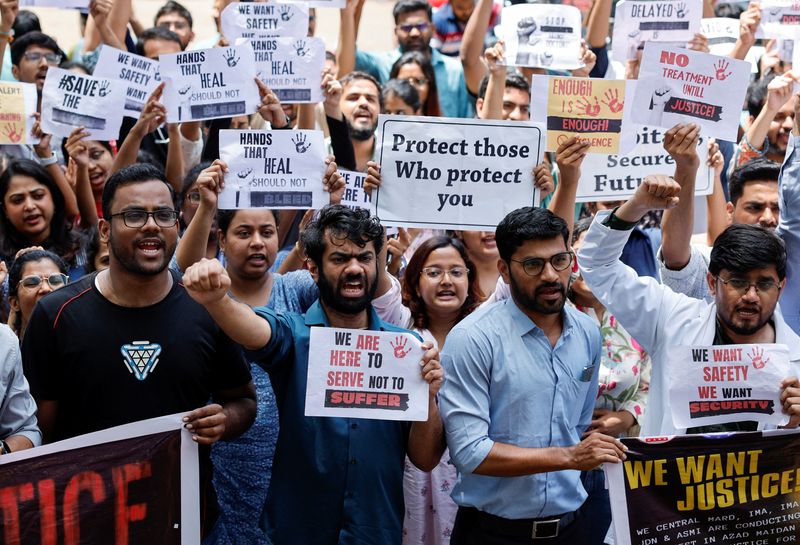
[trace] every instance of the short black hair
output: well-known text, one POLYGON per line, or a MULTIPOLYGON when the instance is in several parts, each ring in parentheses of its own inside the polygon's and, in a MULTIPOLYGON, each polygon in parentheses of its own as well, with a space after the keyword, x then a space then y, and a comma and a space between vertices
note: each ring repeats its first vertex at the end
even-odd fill
POLYGON ((80 62, 68 60, 61 63, 60 68, 66 70, 70 70, 76 68, 82 70, 85 74, 90 75, 92 74, 92 70, 86 65, 80 62))
POLYGON ((728 185, 730 201, 734 206, 743 194, 745 185, 750 182, 761 181, 770 181, 778 182, 780 171, 780 164, 764 158, 756 158, 742 164, 733 170, 729 178, 728 185))
POLYGON ((391 95, 395 95, 406 104, 412 108, 415 112, 420 110, 421 106, 419 93, 415 87, 405 80, 395 79, 389 79, 384 85, 382 92, 382 103, 385 103, 387 98, 391 95))
POLYGON ((426 11, 428 18, 428 20, 432 22, 432 9, 430 4, 425 0, 400 0, 393 6, 393 15, 395 24, 398 24, 399 18, 402 15, 417 11, 426 11))
POLYGON ((20 10, 18 13, 12 26, 15 38, 18 39, 30 32, 36 31, 41 32, 42 28, 38 16, 33 12, 26 10, 20 10))
MULTIPOLYGON (((530 86, 527 80, 522 75, 517 72, 511 72, 506 75, 505 84, 506 88, 515 88, 527 93, 530 97, 530 86)), ((488 86, 489 77, 488 75, 483 77, 480 83, 477 98, 485 98, 488 86)))
POLYGON ((351 83, 357 80, 366 80, 372 83, 376 88, 380 103, 381 110, 383 109, 382 90, 382 85, 376 78, 367 72, 359 71, 351 71, 339 80, 343 89, 351 83))
POLYGON ((495 238, 500 256, 503 260, 509 263, 514 252, 527 241, 536 240, 549 240, 559 236, 563 238, 565 244, 569 249, 569 230, 566 222, 561 218, 545 208, 524 207, 515 210, 506 215, 497 227, 495 233, 495 238))
POLYGON ((337 59, 336 53, 332 52, 333 51, 326 50, 325 53, 325 60, 328 60, 333 62, 336 63, 338 62, 337 59))
POLYGON ((13 66, 19 66, 23 56, 30 46, 37 46, 51 50, 55 53, 61 55, 62 60, 66 58, 65 54, 60 48, 55 40, 50 36, 39 31, 33 31, 25 34, 11 43, 11 61, 13 66))
POLYGON ((144 47, 145 42, 149 40, 156 40, 171 41, 177 43, 183 51, 183 45, 178 35, 167 28, 159 27, 153 27, 143 31, 141 35, 138 38, 136 45, 136 51, 138 55, 145 56, 144 47))
POLYGON ((149 164, 135 164, 124 168, 116 172, 109 177, 104 187, 102 197, 102 207, 103 217, 107 220, 111 218, 111 209, 116 192, 119 187, 136 183, 140 183, 152 181, 161 181, 166 185, 169 191, 173 205, 173 209, 177 210, 176 201, 176 196, 173 188, 161 170, 149 164))
POLYGON ((187 20, 187 21, 191 30, 193 26, 193 19, 190 11, 181 4, 173 0, 169 0, 158 10, 154 18, 154 27, 160 17, 167 14, 175 13, 187 20))
POLYGON ((342 205, 327 205, 321 209, 315 218, 302 233, 301 238, 306 254, 318 267, 322 267, 322 258, 327 244, 326 233, 330 233, 337 240, 348 240, 362 247, 372 241, 377 255, 383 247, 384 238, 383 229, 378 219, 371 216, 369 210, 359 208, 352 209, 342 205))
POLYGON ((744 274, 754 270, 775 266, 780 281, 786 277, 786 269, 787 253, 784 241, 770 230, 760 226, 741 224, 734 224, 727 227, 716 239, 712 250, 708 270, 713 276, 717 276, 723 269, 736 274, 744 274))
POLYGON ((200 173, 211 165, 211 161, 204 161, 191 168, 183 178, 180 192, 178 198, 178 207, 182 208, 190 188, 197 180, 200 173))
MULTIPOLYGON (((241 209, 219 209, 216 216, 217 222, 217 228, 224 234, 226 234, 235 216, 241 209)), ((260 209, 271 212, 274 218, 277 228, 279 220, 279 210, 275 210, 267 208, 260 209)))
POLYGON ((748 87, 746 97, 747 108, 749 115, 755 118, 758 116, 767 100, 769 83, 775 78, 776 74, 774 73, 769 73, 762 78, 751 83, 748 87))

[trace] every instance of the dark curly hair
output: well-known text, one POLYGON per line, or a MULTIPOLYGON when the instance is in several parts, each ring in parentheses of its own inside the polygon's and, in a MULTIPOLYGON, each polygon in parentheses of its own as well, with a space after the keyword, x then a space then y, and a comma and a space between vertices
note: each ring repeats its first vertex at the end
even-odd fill
POLYGON ((320 210, 317 216, 308 226, 302 234, 301 238, 306 254, 318 267, 322 267, 322 258, 327 243, 326 232, 330 232, 332 238, 344 241, 348 240, 363 248, 368 242, 373 241, 376 255, 381 251, 384 242, 383 229, 378 219, 370 216, 370 212, 365 209, 352 209, 342 205, 327 205, 320 210))
POLYGON ((468 270, 468 285, 467 296, 461 308, 461 312, 458 318, 459 321, 476 309, 485 298, 477 281, 477 275, 475 267, 468 257, 466 249, 461 239, 444 236, 434 236, 422 243, 414 253, 405 270, 402 292, 402 303, 410 310, 414 326, 419 329, 429 329, 430 322, 425 303, 418 292, 418 288, 423 267, 430 254, 436 250, 449 247, 455 248, 464 262, 468 270))

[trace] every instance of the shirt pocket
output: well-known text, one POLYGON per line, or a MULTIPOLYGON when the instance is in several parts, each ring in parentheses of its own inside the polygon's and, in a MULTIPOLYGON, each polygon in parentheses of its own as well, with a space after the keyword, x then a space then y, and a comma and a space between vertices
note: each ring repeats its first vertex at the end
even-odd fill
POLYGON ((592 380, 581 380, 581 376, 578 377, 570 377, 565 379, 566 385, 564 392, 563 402, 565 407, 565 413, 567 416, 567 422, 571 428, 579 425, 582 412, 585 405, 586 397, 592 380))

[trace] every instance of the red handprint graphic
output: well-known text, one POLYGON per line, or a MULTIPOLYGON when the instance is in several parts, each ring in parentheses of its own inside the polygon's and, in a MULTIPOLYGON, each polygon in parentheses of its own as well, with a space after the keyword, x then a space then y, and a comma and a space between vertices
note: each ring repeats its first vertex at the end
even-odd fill
POLYGON ((601 101, 604 104, 609 108, 612 113, 617 113, 623 110, 624 106, 624 101, 619 101, 619 93, 618 89, 607 89, 603 96, 605 100, 601 101))
POLYGON ((764 358, 764 349, 759 347, 755 347, 747 354, 751 359, 752 364, 755 369, 762 369, 770 361, 770 357, 764 358))
POLYGON ((721 59, 714 64, 714 68, 716 72, 716 79, 722 81, 726 80, 732 73, 731 71, 726 72, 727 69, 730 63, 722 59, 721 59))
POLYGON ((394 342, 390 342, 391 347, 394 349, 394 356, 398 358, 403 358, 411 351, 410 348, 406 351, 407 342, 407 338, 397 336, 394 342))
POLYGON ((577 102, 578 108, 583 110, 581 113, 591 117, 597 117, 600 113, 601 108, 597 98, 594 96, 594 106, 585 97, 581 97, 577 102))
POLYGON ((17 131, 16 123, 7 123, 3 128, 3 133, 8 139, 12 143, 17 143, 21 141, 23 135, 17 131))

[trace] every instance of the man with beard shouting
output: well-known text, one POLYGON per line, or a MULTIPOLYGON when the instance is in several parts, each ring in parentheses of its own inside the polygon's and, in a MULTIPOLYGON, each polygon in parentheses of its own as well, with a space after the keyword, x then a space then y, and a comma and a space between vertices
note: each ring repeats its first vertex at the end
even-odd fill
POLYGON ((381 331, 406 331, 382 322, 370 305, 377 286, 378 256, 383 243, 383 229, 367 210, 353 210, 336 204, 323 208, 304 232, 301 239, 309 259, 309 271, 319 287, 320 299, 311 306, 305 315, 276 313, 264 306, 255 311, 226 295, 231 281, 219 261, 205 259, 188 268, 183 280, 191 296, 206 308, 225 332, 251 352, 248 358, 269 371, 279 410, 280 428, 265 512, 261 522, 275 545, 400 545, 402 538, 404 456, 426 472, 436 466, 444 450, 443 428, 435 397, 444 378, 436 350, 427 342, 419 370, 429 386, 429 420, 411 423, 351 418, 304 416, 311 327, 332 327, 381 331))
POLYGON ((442 390, 441 405, 451 456, 459 471, 459 480, 451 495, 459 507, 450 544, 469 545, 525 543, 585 543, 588 533, 579 510, 587 495, 580 482, 580 470, 589 470, 604 462, 615 463, 625 459, 624 448, 617 439, 596 432, 580 441, 591 420, 598 387, 601 343, 600 331, 591 319, 573 307, 564 306, 574 256, 569 247, 567 223, 548 210, 525 207, 509 213, 497 227, 495 235, 499 252, 498 269, 511 290, 512 297, 479 310, 454 327, 447 338, 442 359, 448 379, 442 390))

